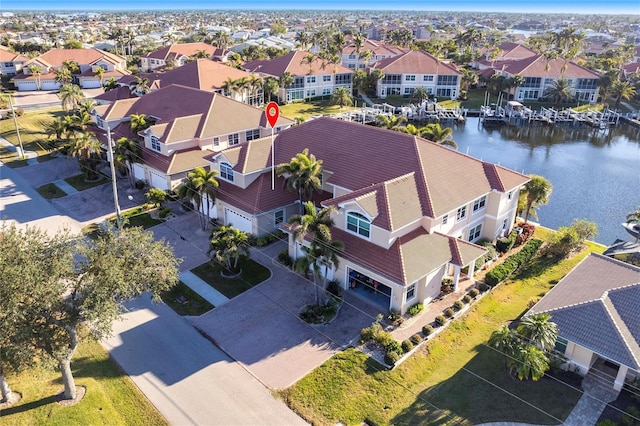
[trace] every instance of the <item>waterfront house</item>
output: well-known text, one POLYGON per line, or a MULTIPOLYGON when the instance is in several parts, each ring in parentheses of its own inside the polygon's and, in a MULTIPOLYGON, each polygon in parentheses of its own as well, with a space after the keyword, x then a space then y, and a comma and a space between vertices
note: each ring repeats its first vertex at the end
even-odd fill
POLYGON ((640 302, 640 268, 600 254, 592 253, 583 260, 557 284, 526 314, 547 313, 551 315, 551 321, 557 324, 559 331, 556 350, 567 358, 567 368, 583 375, 592 374, 602 379, 609 381, 614 389, 620 390, 625 382, 640 375, 640 318, 638 314, 638 306, 640 302))
POLYGON ((149 72, 161 68, 168 67, 180 67, 187 63, 200 52, 204 52, 212 60, 217 59, 225 63, 228 53, 209 44, 201 42, 195 43, 174 43, 140 57, 141 65, 140 67, 141 71, 149 72))
MULTIPOLYGON (((456 288, 465 277, 473 278, 475 260, 486 253, 485 249, 473 243, 483 238, 493 240, 509 233, 515 220, 519 190, 529 177, 494 164, 479 160, 418 137, 375 127, 324 117, 279 132, 275 139, 275 164, 285 163, 306 148, 323 162, 322 192, 315 195, 316 205, 334 206, 332 236, 345 244, 344 252, 340 253, 340 268, 328 272, 328 278, 337 279, 346 290, 369 291, 382 310, 395 309, 403 312, 414 303, 427 303, 440 295, 442 278, 451 277, 456 288)), ((258 236, 282 227, 288 232, 287 219, 301 211, 296 192, 285 190, 283 178, 276 177, 272 191, 271 138, 262 138, 210 155, 211 168, 219 171, 216 208, 212 215, 222 222, 258 236)), ((299 243, 289 235, 289 254, 298 258, 302 253, 299 243)))
MULTIPOLYGON (((139 139, 142 146, 142 161, 134 167, 135 179, 146 181, 150 186, 166 190, 175 189, 180 184, 187 173, 197 167, 207 167, 208 163, 204 157, 220 150, 272 134, 262 110, 234 100, 217 93, 178 85, 169 85, 141 97, 119 100, 95 107, 92 113, 101 140, 105 143, 107 126, 111 131, 112 142, 122 137, 139 139), (150 126, 134 135, 130 128, 130 121, 133 114, 145 114, 150 126), (188 102, 178 102, 178 100, 188 100, 188 102)), ((281 116, 277 123, 277 130, 282 130, 290 126, 294 121, 281 116)))
POLYGON ((330 96, 337 87, 346 87, 351 94, 353 71, 340 64, 329 63, 305 51, 294 51, 275 59, 249 61, 242 66, 246 71, 258 74, 263 77, 270 76, 279 78, 286 73, 291 74, 294 79, 293 83, 286 87, 280 87, 278 91, 278 100, 288 103, 325 96, 330 96))
POLYGON ((342 57, 342 65, 350 69, 355 69, 357 64, 357 69, 366 69, 370 64, 380 60, 395 57, 408 51, 408 49, 399 48, 382 42, 378 42, 367 39, 365 39, 362 47, 356 52, 355 47, 352 42, 342 49, 341 59, 342 57), (369 51, 373 54, 368 61, 364 61, 360 56, 364 51, 369 51))
POLYGON ((440 98, 456 99, 460 91, 461 73, 455 65, 438 59, 426 52, 419 50, 411 50, 397 56, 380 60, 371 66, 369 70, 379 69, 384 73, 384 77, 377 82, 376 96, 383 98, 393 95, 411 95, 417 87, 424 87, 428 93, 440 98))

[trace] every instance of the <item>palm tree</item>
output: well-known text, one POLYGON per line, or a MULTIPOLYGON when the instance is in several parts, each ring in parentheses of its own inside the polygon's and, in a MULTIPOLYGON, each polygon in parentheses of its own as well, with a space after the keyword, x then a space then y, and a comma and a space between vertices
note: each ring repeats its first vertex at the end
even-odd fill
POLYGON ((30 74, 34 76, 36 81, 36 86, 37 90, 41 90, 41 81, 42 69, 38 66, 34 64, 31 65, 27 67, 27 71, 28 70, 30 74))
POLYGON ((249 234, 231 226, 223 226, 212 234, 209 247, 207 254, 222 264, 227 271, 233 274, 240 272, 238 268, 238 262, 240 258, 249 256, 249 234))
POLYGON ((231 40, 231 38, 230 34, 225 31, 219 30, 214 33, 212 38, 213 44, 223 50, 226 50, 231 40))
POLYGON ((214 171, 208 172, 200 167, 196 167, 192 172, 188 173, 185 181, 178 189, 178 194, 180 198, 185 198, 194 203, 200 219, 200 223, 203 231, 206 230, 210 210, 210 203, 214 195, 213 189, 218 187, 218 183, 214 176, 218 173, 214 171), (207 201, 207 215, 205 219, 201 207, 205 196, 207 201))
POLYGON ((423 102, 429 98, 429 93, 426 88, 422 86, 417 86, 419 87, 416 87, 412 94, 412 96, 416 101, 418 104, 422 104, 423 102))
POLYGON ((85 99, 85 96, 80 86, 73 84, 65 84, 59 89, 58 96, 61 100, 62 104, 62 108, 66 111, 73 110, 77 108, 85 99))
POLYGON ((263 89, 265 96, 265 101, 267 102, 271 100, 271 96, 278 91, 280 86, 278 81, 276 78, 269 76, 264 79, 263 85, 263 89))
POLYGON ((247 81, 246 79, 246 87, 250 95, 248 102, 250 105, 257 106, 262 105, 262 101, 265 97, 260 93, 263 88, 263 80, 259 77, 255 75, 251 75, 247 81))
POLYGON ((313 62, 314 62, 316 58, 314 57, 316 56, 311 53, 307 53, 303 58, 301 62, 301 64, 306 64, 309 68, 309 72, 307 73, 311 74, 313 70, 313 62))
POLYGON ((534 381, 536 381, 543 377, 545 372, 549 369, 549 361, 546 353, 533 345, 520 345, 513 355, 513 359, 511 363, 511 371, 515 373, 519 380, 527 380, 530 378, 534 381))
POLYGON ((383 127, 391 130, 395 130, 403 124, 407 122, 407 117, 400 115, 399 116, 393 115, 388 116, 388 115, 381 114, 376 117, 376 122, 379 127, 383 127))
POLYGON ((63 134, 65 134, 68 130, 68 124, 67 120, 63 117, 57 117, 50 121, 43 123, 43 129, 45 133, 50 138, 55 135, 56 139, 59 140, 61 139, 63 134))
POLYGON ((454 130, 450 127, 441 128, 443 127, 438 123, 427 124, 427 125, 420 129, 420 136, 438 144, 448 146, 457 149, 457 144, 451 137, 454 130))
POLYGON ((210 54, 209 54, 204 50, 197 50, 194 56, 197 59, 208 59, 210 58, 210 54))
POLYGON ((355 69, 359 69, 358 59, 360 58, 361 50, 364 46, 365 39, 361 33, 358 33, 352 37, 352 44, 354 48, 355 49, 351 52, 355 54, 356 58, 355 69))
POLYGON ((493 347, 502 353, 507 357, 507 365, 510 365, 509 362, 515 353, 520 343, 520 341, 515 331, 504 324, 500 329, 492 333, 488 342, 489 346, 493 347))
POLYGON ((296 33, 295 40, 298 44, 299 48, 303 50, 307 50, 310 46, 311 43, 312 45, 311 38, 309 34, 309 33, 303 30, 296 33))
POLYGON ((374 55, 372 51, 370 50, 363 50, 359 55, 359 60, 360 58, 363 62, 365 67, 366 68, 373 57, 374 55))
POLYGON ((146 114, 143 113, 139 114, 130 114, 130 129, 136 134, 141 131, 147 129, 152 124, 146 118, 146 114))
POLYGON ((295 78, 292 74, 287 71, 282 74, 279 78, 279 87, 285 89, 285 97, 284 97, 286 100, 286 89, 290 87, 294 82, 295 78))
POLYGON ((80 69, 79 64, 75 61, 71 59, 68 59, 63 61, 63 68, 69 70, 71 74, 79 73, 80 69))
POLYGON ((114 158, 115 164, 121 167, 124 167, 127 172, 131 188, 135 188, 134 164, 143 162, 141 157, 142 153, 141 146, 134 140, 123 137, 116 141, 114 152, 114 158))
POLYGON ((78 110, 79 114, 86 113, 90 115, 92 110, 94 109, 97 104, 96 100, 90 99, 86 99, 85 101, 78 106, 78 110))
POLYGON ((515 74, 510 78, 511 82, 511 85, 514 89, 514 98, 517 93, 518 88, 524 84, 525 82, 525 77, 519 74, 515 74))
POLYGON ((548 203, 553 188, 551 183, 543 177, 538 175, 529 175, 531 180, 524 185, 522 190, 526 195, 525 223, 527 223, 531 210, 548 203))
POLYGON ((54 70, 55 76, 55 81, 61 84, 62 85, 69 84, 72 82, 73 78, 71 71, 69 69, 62 67, 64 68, 58 68, 54 70))
POLYGON ((100 160, 101 144, 91 133, 82 133, 71 140, 69 147, 68 154, 71 157, 78 158, 79 165, 87 180, 98 180, 97 166, 100 160))
POLYGON ((149 78, 145 77, 141 78, 140 76, 135 76, 135 80, 130 86, 132 92, 138 96, 142 96, 150 92, 149 82, 149 78))
POLYGON ((103 84, 103 80, 105 71, 102 67, 95 67, 97 68, 93 71, 93 75, 96 76, 98 76, 100 82, 100 86, 104 85, 103 84))
POLYGON ((225 81, 222 86, 222 88, 224 92, 229 97, 234 98, 234 95, 238 93, 240 89, 241 84, 240 79, 233 79, 232 77, 228 77, 225 81))
POLYGON ((343 108, 345 106, 353 106, 353 98, 349 91, 346 87, 338 87, 335 88, 330 101, 334 105, 340 105, 340 108, 343 108))
POLYGON ((567 102, 574 97, 572 90, 571 85, 567 79, 561 78, 553 81, 552 85, 548 87, 544 90, 543 97, 550 99, 556 103, 562 103, 567 102))
POLYGON ((322 160, 317 160, 313 154, 309 154, 309 150, 306 149, 301 153, 296 154, 289 163, 284 163, 277 166, 276 169, 277 176, 285 176, 285 184, 287 188, 297 192, 300 205, 301 215, 304 207, 303 202, 315 192, 319 192, 322 187, 322 183, 319 178, 322 172, 322 160))
POLYGON ((113 77, 112 77, 103 85, 104 92, 108 92, 117 88, 118 86, 117 80, 113 77))
POLYGON ((383 71, 377 68, 374 69, 369 72, 370 84, 370 86, 375 90, 377 86, 378 82, 384 79, 385 75, 383 71))
POLYGON ((343 249, 342 243, 332 240, 330 228, 334 225, 331 215, 334 207, 329 207, 317 210, 311 201, 304 203, 303 214, 291 216, 287 223, 294 225, 293 232, 294 239, 298 241, 303 241, 305 237, 309 234, 311 238, 311 243, 309 248, 303 249, 307 255, 302 264, 305 269, 312 269, 315 289, 316 293, 316 304, 320 304, 320 287, 317 283, 322 267, 326 270, 324 272, 325 282, 329 268, 337 267, 338 263, 337 253, 343 249))
POLYGON ((615 97, 616 101, 615 100, 614 108, 618 108, 622 99, 629 100, 633 98, 636 94, 636 90, 634 86, 628 81, 621 81, 619 80, 614 82, 611 88, 611 94, 615 97))
POLYGON ((523 319, 517 328, 517 332, 528 342, 526 343, 533 345, 539 349, 545 351, 551 351, 555 347, 558 334, 558 328, 556 324, 550 321, 551 316, 547 313, 540 313, 527 316, 523 319))

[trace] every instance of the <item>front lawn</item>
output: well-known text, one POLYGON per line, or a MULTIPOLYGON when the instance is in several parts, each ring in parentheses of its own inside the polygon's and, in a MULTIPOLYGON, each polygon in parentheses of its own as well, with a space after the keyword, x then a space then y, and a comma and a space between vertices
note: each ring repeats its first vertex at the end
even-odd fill
POLYGON ((171 289, 162 293, 161 296, 162 300, 178 314, 184 316, 198 316, 203 314, 214 308, 214 306, 208 302, 181 281, 171 289))
POLYGON ((190 270, 197 276, 206 282, 226 297, 230 299, 238 295, 264 281, 270 277, 270 271, 266 268, 249 258, 244 258, 239 260, 239 266, 242 271, 241 275, 235 278, 225 278, 220 273, 222 269, 221 265, 215 262, 207 262, 190 270))
MULTIPOLYGON (((38 156, 49 153, 54 148, 53 143, 42 130, 42 124, 51 120, 58 116, 63 116, 66 114, 59 108, 49 108, 38 110, 28 110, 21 116, 17 118, 19 132, 22 140, 23 146, 26 151, 33 151, 37 152, 38 156)), ((0 120, 0 135, 16 146, 20 146, 13 119, 0 120)), ((2 158, 2 162, 9 162, 13 160, 7 156, 7 158, 2 158)), ((13 152, 13 159, 18 159, 13 152)))
POLYGON ((37 188, 37 192, 45 199, 51 199, 60 198, 66 196, 67 194, 59 188, 53 183, 48 183, 37 188))
POLYGON ((16 376, 10 375, 8 379, 12 390, 22 393, 23 399, 16 404, 0 411, 0 423, 4 425, 104 425, 168 425, 166 421, 134 384, 120 369, 98 342, 89 341, 80 343, 78 351, 71 364, 77 386, 83 386, 87 389, 84 398, 77 404, 65 407, 56 402, 55 395, 62 391, 63 387, 59 370, 50 370, 38 369, 30 370, 16 376))
POLYGON ((303 102, 298 102, 280 106, 280 114, 285 117, 292 119, 295 119, 299 117, 306 120, 313 116, 334 114, 348 111, 351 108, 347 107, 341 108, 336 105, 331 105, 329 100, 313 100, 315 101, 303 102))
POLYGON ((88 189, 101 185, 107 182, 107 178, 103 175, 98 173, 99 179, 92 181, 87 181, 84 174, 80 174, 75 176, 64 179, 64 180, 78 191, 82 191, 88 189))
POLYGON ((338 354, 290 388, 279 393, 289 406, 308 421, 317 424, 334 424, 340 421, 350 424, 359 424, 366 420, 378 424, 475 424, 492 421, 506 421, 542 424, 558 424, 556 419, 564 419, 580 397, 579 393, 560 383, 546 378, 536 383, 512 380, 506 373, 501 355, 486 346, 489 336, 503 324, 516 319, 526 311, 528 304, 542 296, 592 250, 601 252, 603 247, 590 244, 589 249, 570 259, 558 262, 547 259, 538 259, 512 279, 505 282, 471 307, 467 314, 453 322, 449 328, 434 338, 409 359, 389 372, 353 348, 338 354), (554 417, 543 413, 520 400, 528 401, 554 417), (510 396, 505 390, 518 397, 510 396))

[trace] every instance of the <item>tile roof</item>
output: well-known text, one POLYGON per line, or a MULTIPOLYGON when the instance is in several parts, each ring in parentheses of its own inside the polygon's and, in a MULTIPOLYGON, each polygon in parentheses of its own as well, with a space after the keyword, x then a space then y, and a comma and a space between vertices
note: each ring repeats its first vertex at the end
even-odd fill
POLYGON ((355 71, 341 65, 326 63, 316 56, 312 62, 310 67, 304 58, 310 53, 306 51, 294 51, 277 58, 265 60, 258 60, 246 62, 242 67, 251 72, 255 72, 262 73, 274 76, 280 76, 287 72, 295 76, 314 75, 324 75, 334 73, 352 73, 355 71))
POLYGON ((20 54, 12 52, 7 48, 3 46, 0 46, 0 62, 23 62, 28 60, 29 58, 20 54))
POLYGON ((65 60, 72 60, 82 65, 91 64, 101 59, 105 59, 112 63, 119 63, 126 60, 124 57, 107 52, 94 48, 88 49, 52 49, 42 54, 25 64, 26 67, 34 61, 46 64, 46 65, 53 67, 62 67, 65 60))
POLYGON ((212 55, 216 52, 217 48, 209 44, 201 42, 194 43, 176 43, 169 45, 141 57, 147 58, 160 59, 165 60, 169 57, 186 56, 193 56, 200 50, 204 50, 207 54, 212 55))
POLYGON ((553 78, 562 76, 565 78, 582 78, 595 79, 600 78, 600 75, 571 61, 567 62, 560 58, 547 61, 541 54, 527 58, 511 62, 505 65, 502 69, 512 75, 519 74, 525 77, 543 77, 547 76, 553 78), (566 66, 566 69, 562 69, 566 66))
POLYGON ((456 66, 450 63, 439 61, 433 56, 424 51, 418 50, 411 50, 407 52, 394 57, 382 59, 378 61, 371 66, 372 69, 379 69, 388 74, 404 74, 408 73, 427 74, 450 75, 462 75, 456 66))
MULTIPOLYGON (((359 52, 362 52, 368 50, 372 51, 376 55, 386 55, 395 56, 399 55, 408 51, 409 50, 386 44, 381 41, 376 41, 365 39, 363 45, 359 52)), ((342 49, 342 54, 353 54, 355 47, 352 42, 342 49)))
POLYGON ((527 313, 549 312, 552 320, 558 325, 560 336, 610 359, 635 369, 640 369, 640 311, 638 307, 640 303, 640 268, 625 263, 602 255, 592 253, 582 261, 527 313))
POLYGON ((130 89, 128 87, 120 86, 116 88, 107 92, 105 92, 94 97, 93 99, 104 101, 113 102, 117 100, 129 99, 136 98, 136 96, 132 94, 130 89))

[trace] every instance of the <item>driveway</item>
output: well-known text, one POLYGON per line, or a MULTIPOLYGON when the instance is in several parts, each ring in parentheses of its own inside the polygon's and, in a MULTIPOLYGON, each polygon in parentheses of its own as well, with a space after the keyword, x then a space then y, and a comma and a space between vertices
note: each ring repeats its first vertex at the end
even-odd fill
POLYGON ((372 307, 346 292, 345 300, 337 316, 330 324, 313 326, 305 323, 297 317, 302 306, 315 302, 313 284, 272 261, 278 251, 287 246, 281 242, 262 249, 252 249, 252 258, 270 269, 273 274, 268 280, 232 299, 225 304, 199 317, 191 318, 192 323, 234 359, 243 365, 266 386, 276 389, 282 389, 290 386, 338 352, 346 348, 358 337, 361 329, 370 326, 378 312, 372 307))
POLYGON ((274 398, 266 388, 240 366, 198 333, 189 323, 163 304, 153 305, 147 297, 142 297, 126 305, 130 310, 122 319, 114 324, 112 337, 102 341, 110 354, 168 421, 171 425, 302 425, 307 424, 282 402, 274 398))

